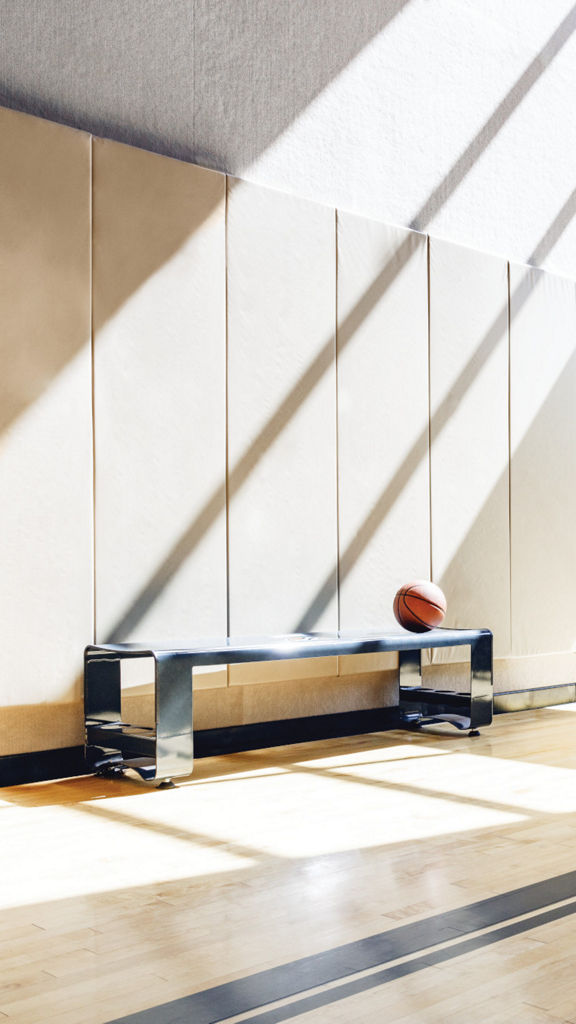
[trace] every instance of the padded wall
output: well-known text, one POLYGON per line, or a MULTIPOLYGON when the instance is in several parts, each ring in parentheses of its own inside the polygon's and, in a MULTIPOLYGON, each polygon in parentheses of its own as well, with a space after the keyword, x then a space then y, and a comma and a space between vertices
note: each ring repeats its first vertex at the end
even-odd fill
MULTIPOLYGON (((449 605, 444 625, 456 627, 484 626, 494 631, 494 656, 503 657, 510 653, 510 575, 508 458, 508 270, 506 260, 436 239, 430 239, 431 504, 433 579, 442 587, 449 605)), ((434 651, 434 662, 462 661, 462 650, 434 651)))
MULTIPOLYGON (((185 637, 226 634, 225 424, 225 177, 216 173, 115 143, 94 140, 94 292, 96 473, 96 588, 98 640, 186 643, 185 637)), ((211 674, 211 682, 227 683, 225 669, 211 674)))
MULTIPOLYGON (((90 352, 90 136, 36 119, 0 109, 0 389, 0 549, 1 707, 79 701, 83 646, 92 639, 92 466, 90 352)), ((56 727, 46 734, 47 745, 59 745, 56 727)), ((25 721, 29 711, 23 707, 16 717, 25 721)))
POLYGON ((574 283, 531 268, 511 265, 511 420, 512 460, 511 465, 513 646, 516 655, 573 650, 576 639, 576 463, 576 300, 574 283))
MULTIPOLYGON (((450 624, 492 626, 497 639, 496 689, 569 682, 574 676, 576 468, 576 299, 574 283, 524 267, 510 267, 511 305, 503 259, 430 240, 430 347, 425 237, 235 180, 227 186, 222 175, 7 111, 0 111, 4 145, 0 154, 0 420, 0 536, 3 673, 0 685, 0 755, 82 742, 81 653, 93 636, 93 531, 90 305, 93 300, 96 481, 96 638, 187 643, 191 635, 328 629, 347 629, 392 626, 391 601, 395 587, 409 576, 428 576, 431 540, 434 575, 447 592, 450 624), (508 401, 508 317, 511 322, 511 405, 508 401), (428 361, 432 449, 428 451, 428 361), (90 271, 90 230, 93 234, 93 289, 90 271), (429 467, 432 479, 430 536, 429 467)), ((220 669, 199 677, 199 721, 212 726, 369 706, 391 700, 392 676, 374 672, 391 659, 317 660, 220 669), (246 686, 208 692, 214 686, 283 681, 285 686, 246 686)), ((134 662, 128 682, 134 703, 145 679, 134 662)), ((449 682, 459 669, 438 659, 435 668, 449 682)))
MULTIPOLYGON (((338 216, 338 384, 340 568, 340 621, 342 629, 398 628, 391 610, 396 589, 410 579, 430 576, 428 460, 428 334, 427 237, 340 212, 338 216)), ((396 656, 340 658, 341 672, 358 672, 360 663, 369 668, 396 662, 396 656)))
MULTIPOLYGON (((336 385, 335 372, 335 215, 332 209, 238 181, 231 181, 228 204, 229 488, 229 571, 230 631, 235 635, 337 629, 336 385)), ((312 659, 304 663, 275 663, 230 668, 231 681, 329 674, 336 671, 336 659, 312 659)))

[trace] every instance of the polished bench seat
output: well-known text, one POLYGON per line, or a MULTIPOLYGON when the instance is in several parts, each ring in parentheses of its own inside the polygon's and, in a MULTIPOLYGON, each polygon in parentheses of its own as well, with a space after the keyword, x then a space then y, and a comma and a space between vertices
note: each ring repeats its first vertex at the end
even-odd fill
POLYGON ((399 724, 409 727, 447 720, 457 727, 475 732, 492 721, 493 693, 492 633, 485 629, 435 629, 421 634, 405 632, 358 632, 291 634, 279 637, 253 637, 195 640, 187 648, 169 649, 151 644, 105 644, 88 646, 85 651, 84 680, 86 736, 86 757, 89 768, 102 772, 118 772, 130 766, 146 779, 161 782, 189 775, 193 769, 193 672, 197 667, 264 661, 391 652, 398 652, 399 724), (121 722, 121 665, 125 659, 153 657, 155 668, 155 728, 140 727, 121 722), (470 688, 465 693, 422 687, 421 653, 425 648, 470 646, 470 688))

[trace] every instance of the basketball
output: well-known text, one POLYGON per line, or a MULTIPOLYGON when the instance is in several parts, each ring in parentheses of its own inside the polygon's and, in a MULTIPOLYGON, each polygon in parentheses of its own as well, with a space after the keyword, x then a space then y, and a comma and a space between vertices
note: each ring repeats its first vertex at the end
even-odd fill
POLYGON ((445 615, 447 606, 446 599, 441 589, 435 584, 429 581, 421 580, 416 580, 402 586, 397 592, 394 601, 393 607, 395 618, 403 628, 416 633, 421 633, 441 625, 445 615))

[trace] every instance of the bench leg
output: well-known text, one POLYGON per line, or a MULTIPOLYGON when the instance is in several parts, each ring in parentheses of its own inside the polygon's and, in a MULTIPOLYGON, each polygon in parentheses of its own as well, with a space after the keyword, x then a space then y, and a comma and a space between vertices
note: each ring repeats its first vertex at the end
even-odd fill
POLYGON ((471 656, 470 699, 471 709, 470 713, 472 734, 478 734, 479 727, 491 724, 493 711, 493 641, 491 633, 480 637, 470 645, 471 656))
POLYGON ((479 728, 492 722, 493 689, 492 635, 486 633, 470 644, 470 693, 438 690, 422 687, 421 651, 399 652, 399 702, 401 723, 414 727, 421 725, 448 722, 460 730, 469 730, 472 736, 478 735, 479 728))
POLYGON ((88 766, 98 773, 122 774, 122 754, 117 748, 115 742, 116 733, 121 723, 121 667, 120 660, 117 656, 100 652, 87 652, 85 656, 84 669, 84 701, 86 734, 85 745, 85 757, 88 766), (94 725, 101 727, 97 743, 93 742, 94 725))
POLYGON ((182 777, 191 774, 193 766, 192 668, 189 661, 170 652, 155 652, 156 670, 156 780, 167 783, 176 777, 182 777))
POLYGON ((121 667, 120 660, 117 655, 90 652, 85 655, 84 688, 85 718, 111 723, 120 722, 121 718, 121 667))
POLYGON ((401 724, 406 725, 418 726, 421 718, 421 711, 409 700, 415 690, 420 691, 422 683, 421 649, 412 651, 399 651, 398 659, 399 701, 401 724))
POLYGON ((399 683, 400 687, 418 687, 422 685, 421 650, 416 650, 412 651, 399 651, 399 683))
POLYGON ((171 652, 158 652, 154 655, 155 667, 155 729, 128 725, 121 721, 121 656, 91 651, 86 654, 85 675, 86 760, 89 767, 101 774, 120 774, 128 767, 138 772, 143 779, 168 785, 172 779, 189 775, 193 771, 192 666, 189 660, 171 652))

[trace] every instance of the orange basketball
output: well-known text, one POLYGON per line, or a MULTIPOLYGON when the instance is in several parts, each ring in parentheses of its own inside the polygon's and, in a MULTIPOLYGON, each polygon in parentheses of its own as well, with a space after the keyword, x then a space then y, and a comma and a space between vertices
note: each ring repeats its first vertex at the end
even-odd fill
POLYGON ((444 618, 447 606, 446 599, 441 589, 432 582, 423 580, 416 580, 402 586, 396 594, 393 607, 395 618, 402 627, 413 632, 420 633, 439 626, 444 618))

